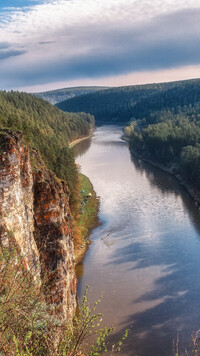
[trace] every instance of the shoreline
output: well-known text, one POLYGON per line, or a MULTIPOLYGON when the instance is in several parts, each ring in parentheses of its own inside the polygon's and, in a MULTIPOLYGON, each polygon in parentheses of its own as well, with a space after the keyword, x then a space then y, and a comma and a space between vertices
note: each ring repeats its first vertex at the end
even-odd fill
MULTIPOLYGON (((75 263, 76 267, 81 264, 90 246, 93 242, 89 238, 92 231, 94 229, 100 225, 100 222, 98 214, 99 212, 99 202, 97 201, 97 197, 96 193, 93 188, 93 186, 89 178, 83 174, 79 174, 80 184, 80 197, 81 201, 84 198, 81 193, 82 190, 85 190, 87 193, 92 192, 92 197, 89 202, 89 213, 86 207, 87 213, 84 212, 84 221, 80 214, 78 219, 75 224, 75 233, 76 237, 74 243, 75 263), (92 208, 92 213, 91 211, 92 208)), ((69 143, 69 149, 71 149, 77 144, 83 141, 92 137, 95 127, 90 130, 89 135, 77 138, 77 139, 69 143)))
POLYGON ((137 158, 155 167, 160 169, 165 172, 175 177, 179 182, 186 190, 189 194, 192 199, 200 205, 200 190, 199 190, 196 188, 191 186, 185 182, 179 174, 177 174, 173 171, 173 167, 167 167, 161 164, 144 157, 143 156, 138 154, 129 148, 129 138, 127 135, 123 134, 121 138, 123 140, 126 142, 127 142, 130 153, 137 158))
POLYGON ((90 180, 86 175, 80 174, 81 183, 80 190, 81 188, 81 200, 84 201, 86 195, 91 194, 86 203, 81 207, 82 213, 81 212, 76 224, 77 232, 79 237, 79 241, 75 248, 75 256, 76 266, 81 264, 89 247, 92 243, 94 242, 90 240, 90 236, 93 230, 97 227, 101 225, 99 218, 99 200, 97 197, 96 193, 90 180), (83 189, 85 193, 82 193, 83 189))
POLYGON ((129 149, 131 153, 134 156, 139 159, 155 167, 160 169, 165 172, 175 177, 179 182, 186 190, 189 194, 192 199, 200 205, 200 191, 197 189, 184 182, 180 175, 173 172, 173 167, 169 167, 169 168, 151 160, 139 155, 133 151, 132 151, 129 149))
POLYGON ((70 149, 72 148, 77 144, 82 141, 92 137, 93 135, 93 129, 90 134, 88 136, 84 136, 80 138, 77 138, 77 139, 73 141, 68 144, 70 149))

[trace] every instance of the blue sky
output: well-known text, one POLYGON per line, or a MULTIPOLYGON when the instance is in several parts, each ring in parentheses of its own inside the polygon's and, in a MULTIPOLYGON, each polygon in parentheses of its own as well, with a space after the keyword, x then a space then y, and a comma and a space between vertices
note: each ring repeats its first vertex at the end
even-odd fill
POLYGON ((29 8, 38 4, 44 4, 46 0, 1 0, 0 3, 0 13, 6 13, 13 12, 14 9, 19 11, 19 10, 23 11, 27 11, 27 8, 29 8))
POLYGON ((0 89, 8 90, 13 89, 32 91, 45 90, 63 87, 81 85, 124 85, 194 78, 200 77, 200 0, 88 0, 0 0, 0 89))
POLYGON ((36 2, 41 3, 43 2, 39 0, 34 1, 30 0, 1 0, 0 4, 0 8, 8 7, 12 6, 10 7, 17 7, 21 6, 19 7, 27 6, 27 3, 32 3, 34 5, 36 2))

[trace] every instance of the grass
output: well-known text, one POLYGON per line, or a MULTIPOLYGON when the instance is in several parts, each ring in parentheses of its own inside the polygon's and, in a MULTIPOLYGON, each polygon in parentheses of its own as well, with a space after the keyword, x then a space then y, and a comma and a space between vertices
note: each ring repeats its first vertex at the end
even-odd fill
POLYGON ((98 214, 98 208, 99 204, 97 199, 96 198, 96 194, 90 181, 89 178, 82 174, 79 175, 81 184, 80 183, 81 194, 80 192, 81 198, 81 202, 83 203, 85 198, 90 193, 93 195, 87 199, 89 200, 82 207, 82 213, 81 213, 79 218, 78 225, 80 227, 81 231, 81 235, 83 238, 87 237, 87 236, 91 229, 95 226, 98 221, 97 212, 98 214))
POLYGON ((80 197, 81 201, 80 214, 76 224, 75 233, 75 253, 81 248, 85 247, 88 243, 89 240, 87 239, 91 231, 94 227, 98 226, 99 222, 98 217, 98 212, 99 202, 96 198, 96 194, 90 181, 88 177, 80 173, 79 175, 80 183, 80 197), (86 198, 90 193, 91 197, 86 198))

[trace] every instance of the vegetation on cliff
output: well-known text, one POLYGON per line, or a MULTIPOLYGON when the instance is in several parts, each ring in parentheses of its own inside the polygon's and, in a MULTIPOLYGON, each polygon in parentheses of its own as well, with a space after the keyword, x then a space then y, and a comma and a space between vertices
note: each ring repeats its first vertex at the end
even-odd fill
POLYGON ((95 115, 96 121, 105 123, 116 122, 123 123, 128 122, 133 118, 143 118, 144 112, 148 111, 150 115, 150 110, 158 110, 162 107, 170 105, 170 107, 177 106, 189 105, 198 101, 198 96, 200 85, 200 79, 195 80, 183 81, 176 82, 132 86, 113 88, 69 99, 57 104, 56 106, 65 111, 71 111, 76 112, 83 111, 95 115))
MULTIPOLYGON (((77 315, 73 320, 73 324, 69 325, 67 321, 59 317, 55 305, 46 304, 42 289, 37 282, 33 283, 31 272, 24 269, 23 258, 19 256, 16 246, 12 242, 6 247, 0 246, 0 271, 1 269, 0 281, 0 355, 5 356, 73 356, 81 356, 84 349, 84 355, 93 356, 99 356, 105 353, 113 356, 119 353, 122 349, 128 335, 127 329, 115 345, 109 344, 108 337, 114 329, 113 327, 108 327, 101 328, 102 315, 96 311, 101 298, 91 306, 88 301, 88 285, 81 303, 77 315), (88 339, 92 336, 92 341, 88 347, 88 339)), ((198 330, 192 337, 191 345, 187 351, 186 349, 184 354, 190 356, 196 356, 200 354, 200 334, 198 330)), ((172 355, 177 356, 181 355, 179 337, 173 347, 172 355)))
POLYGON ((0 92, 0 129, 6 128, 23 131, 26 143, 35 148, 40 152, 41 156, 48 168, 52 169, 58 177, 66 181, 70 189, 70 204, 74 214, 76 214, 77 206, 78 174, 73 155, 67 144, 82 136, 87 136, 90 132, 94 125, 94 120, 93 116, 82 113, 77 114, 69 113, 64 113, 45 101, 29 94, 16 92, 0 92))
MULTIPOLYGON (((0 268, 1 272, 0 279, 0 352, 1 356, 40 356, 44 355, 51 356, 76 356, 81 355, 87 340, 91 336, 96 336, 96 341, 93 342, 85 355, 96 356, 100 355, 107 350, 107 337, 114 328, 99 328, 103 316, 95 311, 99 301, 95 302, 90 308, 87 297, 88 287, 80 305, 78 316, 75 317, 72 324, 60 317, 55 305, 47 304, 46 303, 42 290, 37 282, 33 283, 31 272, 24 269, 23 258, 19 256, 17 249, 13 242, 7 247, 0 246, 0 268)), ((121 349, 123 342, 127 335, 127 330, 115 347, 110 345, 109 350, 112 350, 113 355, 121 349)))

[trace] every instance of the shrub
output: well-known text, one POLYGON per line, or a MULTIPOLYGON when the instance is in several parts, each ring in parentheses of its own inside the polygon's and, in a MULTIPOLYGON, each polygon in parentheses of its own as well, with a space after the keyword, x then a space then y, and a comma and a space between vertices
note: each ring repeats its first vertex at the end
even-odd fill
MULTIPOLYGON (((0 245, 0 355, 9 356, 15 355, 20 356, 76 356, 80 355, 89 337, 96 335, 96 341, 91 345, 87 355, 92 356, 97 356, 107 351, 107 337, 114 329, 113 327, 107 328, 100 328, 100 324, 102 319, 102 315, 95 312, 96 307, 100 301, 100 299, 90 307, 88 303, 88 285, 86 288, 84 296, 76 317, 74 318, 73 322, 68 322, 61 317, 57 312, 55 307, 46 303, 39 281, 33 282, 33 276, 25 268, 23 260, 15 246, 4 247, 0 245)), ((112 354, 119 352, 124 341, 128 334, 127 329, 125 333, 119 341, 116 346, 110 346, 110 350, 112 354)))

